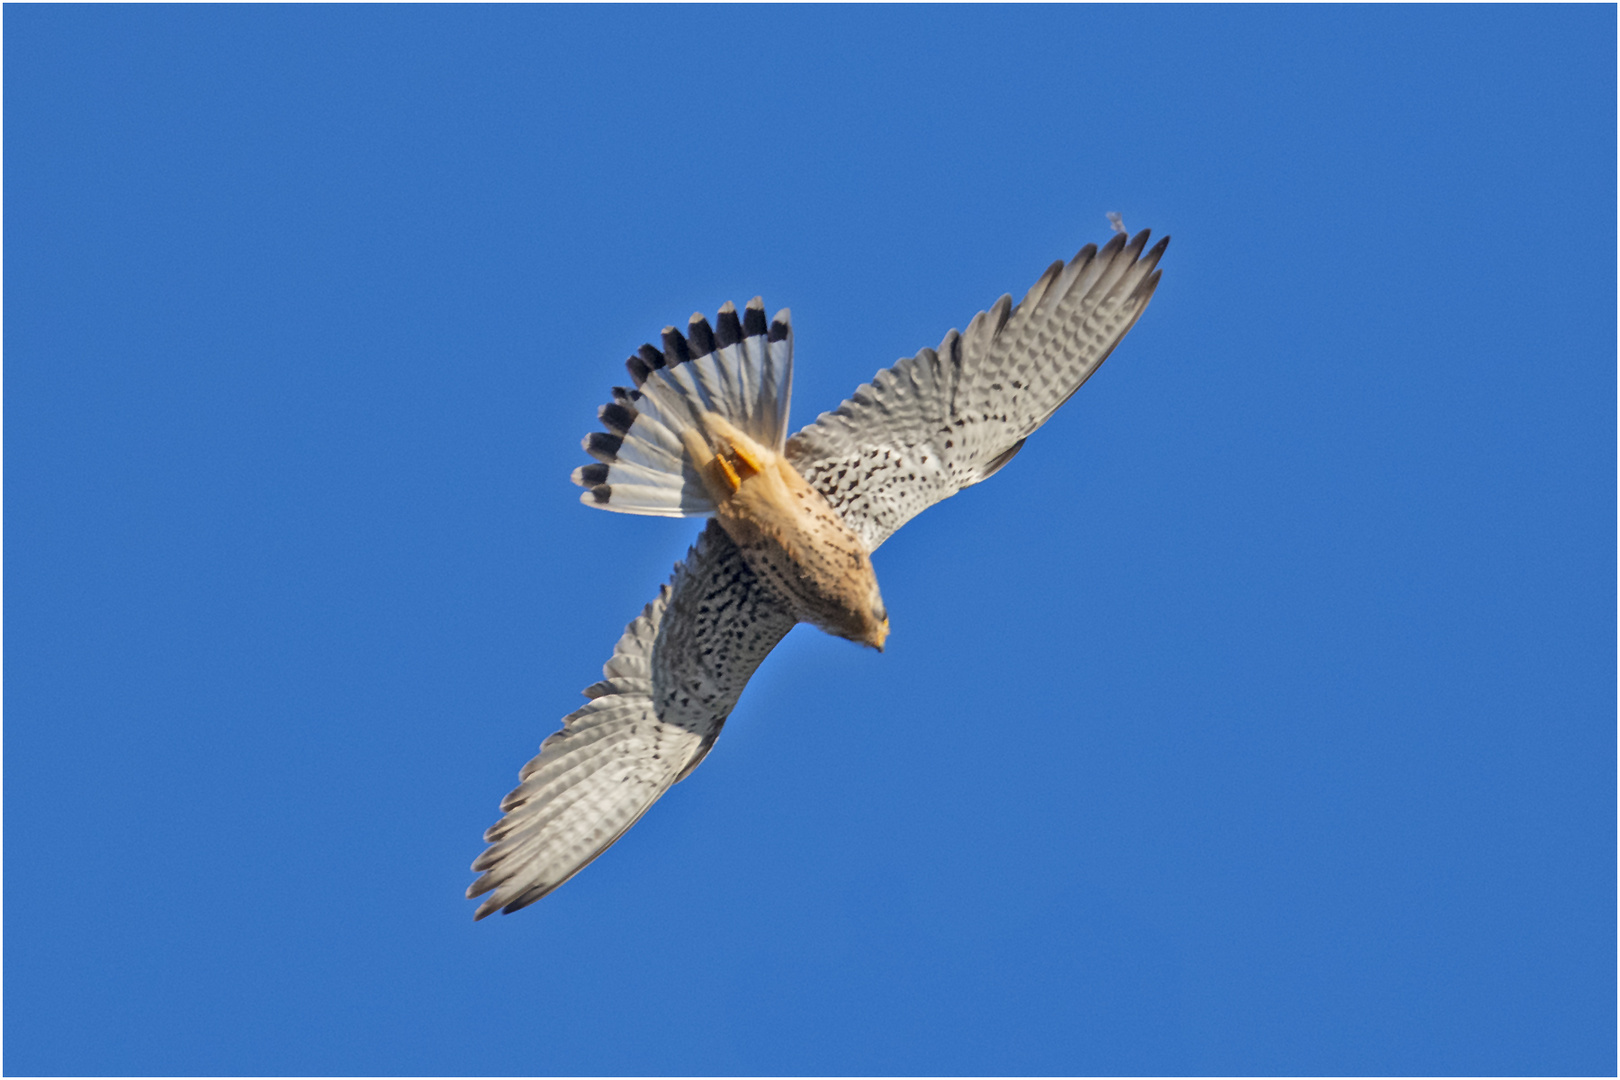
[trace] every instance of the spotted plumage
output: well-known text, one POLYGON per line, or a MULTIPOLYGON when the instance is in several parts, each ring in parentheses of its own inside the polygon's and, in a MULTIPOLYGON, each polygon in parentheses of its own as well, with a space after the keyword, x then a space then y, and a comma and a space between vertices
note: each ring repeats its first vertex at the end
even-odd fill
POLYGON ((1007 295, 958 332, 883 371, 835 410, 787 438, 794 338, 787 310, 767 322, 759 297, 739 313, 728 302, 713 324, 694 313, 685 333, 666 327, 659 346, 644 345, 625 362, 634 387, 617 387, 598 413, 605 430, 587 435, 583 447, 595 461, 574 471, 585 504, 626 513, 713 518, 669 583, 626 630, 584 705, 545 741, 501 806, 505 817, 488 831, 469 896, 486 895, 475 917, 522 908, 557 887, 612 844, 671 785, 691 772, 708 751, 755 668, 798 621, 881 649, 889 624, 869 556, 900 526, 928 506, 994 474, 1110 354, 1152 298, 1168 237, 1146 252, 1147 233, 1116 235, 1100 250, 1089 244, 1067 263, 1053 263, 1016 306, 1007 295))

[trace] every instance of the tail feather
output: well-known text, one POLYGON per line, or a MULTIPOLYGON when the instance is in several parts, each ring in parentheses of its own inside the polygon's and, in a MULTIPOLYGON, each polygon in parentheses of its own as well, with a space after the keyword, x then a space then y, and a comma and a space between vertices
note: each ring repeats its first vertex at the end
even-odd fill
POLYGON ((791 399, 793 342, 789 310, 784 309, 772 320, 767 336, 765 369, 767 376, 762 392, 762 401, 769 400, 774 406, 770 414, 771 429, 766 433, 771 437, 764 443, 779 453, 784 452, 788 431, 788 418, 791 399))
POLYGON ((786 441, 792 377, 792 337, 790 315, 786 308, 767 324, 762 299, 755 297, 741 316, 729 302, 720 309, 714 327, 699 313, 694 314, 684 335, 673 327, 664 328, 661 348, 645 344, 625 362, 636 388, 613 388, 614 400, 598 411, 606 431, 589 434, 582 445, 597 462, 574 470, 573 482, 587 489, 580 501, 614 511, 661 516, 709 515, 715 508, 681 436, 689 427, 703 431, 705 415, 716 415, 765 446, 781 453, 786 441))

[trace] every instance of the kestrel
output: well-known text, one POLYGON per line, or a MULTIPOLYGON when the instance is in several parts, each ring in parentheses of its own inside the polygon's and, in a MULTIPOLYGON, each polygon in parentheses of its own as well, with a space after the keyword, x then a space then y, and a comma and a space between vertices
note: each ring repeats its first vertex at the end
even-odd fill
POLYGON ((635 388, 617 388, 598 414, 606 430, 586 436, 583 447, 597 461, 573 472, 587 505, 632 514, 713 518, 660 593, 627 628, 581 709, 569 715, 520 772, 520 785, 500 803, 505 816, 487 831, 468 897, 486 895, 474 918, 521 909, 551 892, 612 845, 669 787, 689 774, 708 753, 755 668, 798 621, 881 651, 890 628, 870 554, 919 511, 995 474, 1103 362, 1139 317, 1155 291, 1168 236, 1143 255, 1150 232, 1084 247, 1070 262, 1054 262, 1015 307, 1006 295, 958 332, 883 371, 838 408, 788 438, 793 340, 787 309, 768 322, 757 296, 740 315, 728 302, 713 325, 695 313, 685 334, 665 327, 661 348, 646 344, 626 362, 635 388))

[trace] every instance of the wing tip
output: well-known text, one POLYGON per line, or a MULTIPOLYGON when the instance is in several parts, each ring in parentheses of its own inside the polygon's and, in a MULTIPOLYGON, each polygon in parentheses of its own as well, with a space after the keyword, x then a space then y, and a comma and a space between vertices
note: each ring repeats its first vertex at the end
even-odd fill
POLYGON ((1170 243, 1171 238, 1169 234, 1165 234, 1143 258, 1144 262, 1151 266, 1155 266, 1165 253, 1170 243))

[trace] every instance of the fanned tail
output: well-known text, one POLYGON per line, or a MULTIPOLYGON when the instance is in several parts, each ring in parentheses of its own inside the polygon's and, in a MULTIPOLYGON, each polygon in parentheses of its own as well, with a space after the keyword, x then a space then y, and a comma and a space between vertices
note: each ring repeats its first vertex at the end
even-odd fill
POLYGON ((718 416, 768 449, 781 453, 786 441, 792 377, 792 335, 790 314, 785 308, 767 325, 762 299, 755 296, 740 319, 731 302, 720 308, 715 328, 699 313, 694 313, 685 336, 673 327, 664 328, 661 349, 646 344, 625 362, 635 388, 614 387, 613 401, 598 410, 606 431, 589 434, 582 444, 597 463, 575 469, 572 480, 586 489, 580 501, 608 510, 655 516, 694 516, 711 514, 715 507, 682 436, 690 428, 705 434, 704 416, 718 416))

